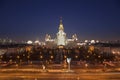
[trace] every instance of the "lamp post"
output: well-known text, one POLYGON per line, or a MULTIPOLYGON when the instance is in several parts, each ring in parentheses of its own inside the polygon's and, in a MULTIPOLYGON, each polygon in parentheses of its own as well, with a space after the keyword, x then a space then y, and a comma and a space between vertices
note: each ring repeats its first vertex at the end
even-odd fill
POLYGON ((71 58, 67 58, 68 67, 68 71, 70 71, 70 66, 71 58))
POLYGON ((19 54, 18 56, 17 54, 17 66, 19 64, 20 60, 19 61, 20 57, 19 54))

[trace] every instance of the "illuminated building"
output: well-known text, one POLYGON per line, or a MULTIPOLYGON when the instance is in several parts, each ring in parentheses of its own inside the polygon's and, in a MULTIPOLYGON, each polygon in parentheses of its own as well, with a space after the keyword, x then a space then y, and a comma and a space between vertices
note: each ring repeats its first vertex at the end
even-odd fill
POLYGON ((64 28, 62 22, 62 20, 60 20, 59 31, 57 34, 57 45, 66 45, 67 44, 66 33, 64 32, 64 28))
POLYGON ((55 39, 51 39, 51 36, 48 34, 46 34, 45 41, 48 42, 55 44, 58 46, 62 46, 60 45, 65 46, 69 44, 69 43, 77 41, 78 39, 76 34, 73 35, 71 39, 68 39, 65 32, 64 31, 64 27, 62 21, 62 19, 60 19, 59 30, 57 34, 55 39))

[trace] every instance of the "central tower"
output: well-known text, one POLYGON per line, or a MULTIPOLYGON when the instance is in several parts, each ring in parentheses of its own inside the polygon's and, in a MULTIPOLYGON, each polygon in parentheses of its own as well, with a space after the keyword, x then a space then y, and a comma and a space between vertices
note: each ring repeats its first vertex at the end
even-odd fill
POLYGON ((66 33, 64 31, 63 23, 62 22, 62 18, 60 19, 59 30, 57 34, 57 45, 64 45, 62 46, 66 45, 66 33))
POLYGON ((53 40, 49 34, 46 34, 45 41, 47 46, 49 47, 53 47, 57 46, 57 47, 61 48, 69 46, 72 46, 77 44, 78 39, 76 34, 73 35, 72 38, 68 38, 66 37, 66 33, 64 31, 64 27, 62 22, 62 18, 60 18, 60 22, 58 28, 58 33, 57 31, 56 36, 53 40))

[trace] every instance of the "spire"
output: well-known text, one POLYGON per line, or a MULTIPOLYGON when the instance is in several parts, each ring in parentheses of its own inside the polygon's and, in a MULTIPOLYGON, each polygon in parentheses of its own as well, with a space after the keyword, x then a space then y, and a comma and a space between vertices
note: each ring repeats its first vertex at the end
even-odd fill
POLYGON ((62 22, 62 17, 60 17, 60 21, 59 30, 64 30, 64 28, 62 22))
POLYGON ((60 24, 62 24, 62 17, 60 17, 60 24))

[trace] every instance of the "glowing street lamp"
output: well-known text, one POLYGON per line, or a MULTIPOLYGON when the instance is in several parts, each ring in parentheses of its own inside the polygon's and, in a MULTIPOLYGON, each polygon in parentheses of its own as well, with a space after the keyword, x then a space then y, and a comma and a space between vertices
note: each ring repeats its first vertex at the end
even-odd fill
POLYGON ((78 56, 78 55, 76 55, 75 57, 77 60, 78 56))
POLYGON ((67 58, 68 67, 68 71, 70 71, 70 66, 71 58, 67 58))
POLYGON ((19 57, 21 56, 17 56, 17 59, 21 58, 19 57))
POLYGON ((42 57, 44 56, 40 55, 40 59, 44 58, 42 57))
POLYGON ((52 60, 54 58, 52 54, 50 57, 52 60))

